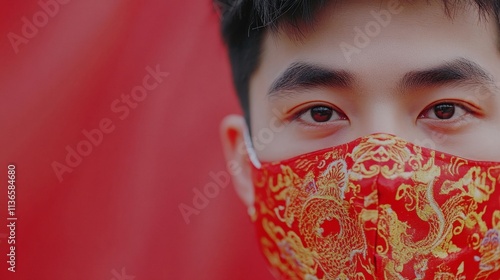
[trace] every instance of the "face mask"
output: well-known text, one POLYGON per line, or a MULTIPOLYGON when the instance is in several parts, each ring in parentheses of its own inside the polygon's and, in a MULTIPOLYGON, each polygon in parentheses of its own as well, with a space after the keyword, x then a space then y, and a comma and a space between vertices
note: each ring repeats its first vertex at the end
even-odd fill
POLYGON ((285 161, 260 164, 252 153, 255 205, 251 215, 257 228, 258 242, 277 279, 500 279, 500 186, 500 163, 473 161, 417 146, 395 136, 384 134, 376 134, 361 138, 347 144, 299 156, 285 161))

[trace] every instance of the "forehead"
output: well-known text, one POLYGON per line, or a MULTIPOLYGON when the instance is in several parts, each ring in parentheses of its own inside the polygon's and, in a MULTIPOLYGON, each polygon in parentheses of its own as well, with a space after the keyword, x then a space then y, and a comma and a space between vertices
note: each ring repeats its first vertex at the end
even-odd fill
MULTIPOLYGON (((273 79, 292 63, 299 61, 309 62, 350 71, 366 79, 380 79, 383 74, 386 81, 388 75, 397 79, 398 74, 420 68, 427 67, 433 63, 464 57, 486 66, 492 63, 491 55, 498 55, 497 36, 497 25, 492 18, 482 17, 475 6, 463 6, 451 11, 451 16, 446 14, 441 1, 417 1, 407 2, 392 0, 390 1, 343 1, 327 6, 318 13, 314 25, 310 28, 302 28, 299 35, 288 28, 283 28, 276 32, 267 32, 262 48, 261 63, 252 80, 257 79, 259 84, 271 84, 273 79)), ((254 86, 252 81, 250 87, 251 91, 254 86)))
MULTIPOLYGON (((266 41, 279 42, 299 47, 309 45, 327 38, 340 38, 340 40, 346 40, 345 36, 356 36, 358 29, 367 35, 371 41, 385 40, 389 37, 400 35, 406 39, 411 34, 415 37, 431 29, 435 32, 425 34, 430 35, 443 34, 450 35, 446 32, 461 30, 454 37, 467 37, 474 39, 480 37, 471 38, 469 37, 480 29, 485 32, 486 28, 491 33, 490 42, 496 42, 498 35, 498 24, 494 18, 479 10, 472 0, 450 2, 464 2, 466 3, 450 5, 446 10, 443 3, 448 1, 442 0, 418 1, 396 0, 354 0, 350 1, 332 1, 317 13, 314 21, 310 24, 304 24, 296 28, 283 24, 284 28, 280 28, 277 32, 267 32, 266 41)), ((366 46, 358 46, 362 49, 366 46)))

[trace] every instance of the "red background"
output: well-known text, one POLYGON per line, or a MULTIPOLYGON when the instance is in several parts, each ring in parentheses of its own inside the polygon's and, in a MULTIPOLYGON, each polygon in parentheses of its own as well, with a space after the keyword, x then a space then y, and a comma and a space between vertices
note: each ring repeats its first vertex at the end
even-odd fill
POLYGON ((136 280, 153 279, 271 279, 257 246, 253 228, 231 185, 221 190, 198 215, 191 215, 187 225, 179 210, 179 204, 193 205, 194 188, 200 190, 213 180, 208 173, 225 171, 218 133, 219 124, 224 115, 239 112, 231 83, 228 62, 219 34, 218 17, 210 0, 128 1, 74 0, 60 6, 27 42, 19 45, 17 54, 8 37, 11 32, 21 36, 25 17, 30 21, 43 10, 37 1, 2 1, 0 9, 0 179, 0 232, 0 279, 119 279, 113 272, 121 273, 122 269, 136 280), (81 131, 96 129, 103 118, 110 118, 116 127, 70 172, 64 173, 60 183, 52 167, 54 161, 64 164, 68 146, 74 147, 85 138, 81 131), (142 83, 143 77, 148 74, 144 67, 157 65, 170 75, 122 120, 110 108, 111 103, 142 83), (10 162, 16 164, 16 273, 7 272, 7 166, 10 162))

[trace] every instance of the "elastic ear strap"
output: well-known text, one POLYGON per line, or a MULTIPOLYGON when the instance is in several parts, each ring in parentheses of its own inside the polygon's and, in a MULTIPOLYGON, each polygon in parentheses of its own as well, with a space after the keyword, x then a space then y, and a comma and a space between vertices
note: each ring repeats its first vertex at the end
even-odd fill
POLYGON ((244 140, 246 148, 249 158, 251 162, 254 166, 255 168, 260 169, 262 165, 261 164, 257 157, 256 153, 253 147, 252 141, 250 137, 250 134, 247 128, 244 132, 244 140))

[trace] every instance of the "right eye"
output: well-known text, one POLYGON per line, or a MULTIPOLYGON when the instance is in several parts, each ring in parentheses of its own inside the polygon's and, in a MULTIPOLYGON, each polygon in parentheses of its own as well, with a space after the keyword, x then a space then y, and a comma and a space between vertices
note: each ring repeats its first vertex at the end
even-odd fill
POLYGON ((307 124, 313 124, 331 122, 342 120, 347 120, 347 117, 343 113, 338 111, 331 107, 322 105, 316 105, 301 111, 298 116, 299 120, 307 124))

